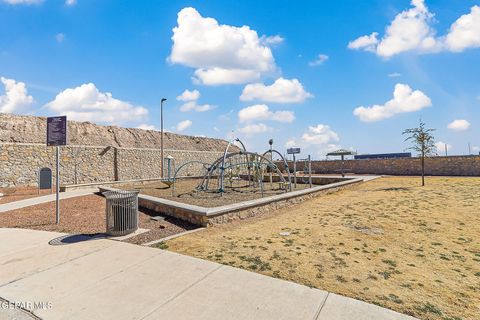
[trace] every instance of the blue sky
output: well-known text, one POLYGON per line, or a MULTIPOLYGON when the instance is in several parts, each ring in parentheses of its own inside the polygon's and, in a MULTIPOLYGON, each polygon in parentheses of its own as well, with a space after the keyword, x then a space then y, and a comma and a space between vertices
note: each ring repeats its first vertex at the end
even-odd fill
POLYGON ((268 148, 267 140, 273 137, 275 147, 283 152, 287 146, 299 146, 316 158, 322 158, 326 152, 342 147, 365 153, 401 152, 408 147, 401 134, 404 129, 416 126, 420 118, 437 130, 435 136, 440 145, 449 144, 449 154, 466 154, 469 142, 474 153, 480 152, 480 2, 444 0, 312 1, 108 1, 0 0, 0 77, 0 111, 22 114, 45 115, 65 114, 71 119, 132 127, 159 128, 159 100, 165 96, 165 126, 169 131, 224 138, 238 135, 252 150, 261 151, 268 148))

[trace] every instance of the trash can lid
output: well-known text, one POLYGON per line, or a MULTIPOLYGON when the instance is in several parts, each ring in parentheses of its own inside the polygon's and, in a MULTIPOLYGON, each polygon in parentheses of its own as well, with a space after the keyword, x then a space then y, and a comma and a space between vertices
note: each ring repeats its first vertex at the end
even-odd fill
POLYGON ((113 191, 106 191, 102 193, 107 199, 123 199, 137 196, 139 192, 138 190, 117 190, 113 191))

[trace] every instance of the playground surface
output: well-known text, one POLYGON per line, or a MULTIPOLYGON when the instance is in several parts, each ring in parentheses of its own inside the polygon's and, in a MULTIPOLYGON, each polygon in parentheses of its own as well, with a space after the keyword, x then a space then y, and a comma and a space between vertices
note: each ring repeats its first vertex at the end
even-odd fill
POLYGON ((467 319, 477 319, 480 312, 480 219, 479 209, 480 205, 480 177, 426 177, 426 187, 420 187, 420 177, 385 177, 358 185, 354 188, 314 198, 289 208, 276 210, 274 213, 240 222, 213 227, 166 242, 163 247, 173 251, 256 272, 343 295, 365 301, 428 320, 467 319))
MULTIPOLYGON (((247 181, 243 180, 234 180, 231 185, 228 181, 225 187, 225 191, 223 194, 216 191, 218 187, 215 182, 215 186, 209 186, 213 189, 207 192, 195 190, 202 180, 189 179, 184 180, 176 180, 174 193, 172 193, 173 186, 168 187, 165 183, 159 182, 142 185, 131 184, 122 186, 123 190, 139 190, 141 194, 147 195, 179 202, 205 207, 214 207, 262 198, 262 193, 259 187, 249 186, 247 181)), ((265 181, 264 186, 263 197, 266 197, 285 193, 285 190, 280 189, 278 181, 271 184, 265 181)), ((292 187, 292 190, 302 190, 308 188, 309 184, 302 184, 298 183, 296 189, 292 187)))

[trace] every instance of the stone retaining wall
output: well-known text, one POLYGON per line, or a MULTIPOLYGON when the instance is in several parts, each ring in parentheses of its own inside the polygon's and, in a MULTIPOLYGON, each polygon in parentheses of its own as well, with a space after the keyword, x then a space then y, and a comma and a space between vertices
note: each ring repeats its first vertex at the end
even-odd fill
MULTIPOLYGON (((421 175, 421 160, 416 156, 411 158, 383 159, 345 160, 344 167, 347 172, 359 174, 396 175, 421 175)), ((475 155, 469 156, 430 157, 425 159, 425 171, 426 175, 441 176, 480 176, 480 156, 475 155)), ((342 165, 340 160, 335 160, 331 161, 312 161, 312 169, 315 173, 322 174, 338 174, 342 165)), ((304 166, 304 162, 297 162, 297 170, 302 171, 304 166)), ((283 163, 276 163, 283 171, 284 169, 283 163)), ((293 163, 289 162, 289 167, 293 170, 293 163)))
MULTIPOLYGON (((61 172, 60 179, 60 185, 95 182, 125 180, 155 178, 160 177, 160 149, 102 147, 98 146, 66 146, 61 148, 60 167, 61 172)), ((39 144, 0 143, 0 187, 29 186, 36 186, 39 167, 50 167, 55 175, 55 148, 39 144)), ((170 155, 175 158, 175 164, 177 168, 182 164, 192 160, 196 160, 209 163, 222 156, 223 152, 213 151, 164 150, 164 156, 170 155)), ((179 174, 183 176, 202 175, 204 168, 198 164, 192 164, 184 168, 179 174)))
POLYGON ((315 197, 332 193, 347 189, 352 189, 358 186, 361 181, 352 181, 352 183, 336 187, 328 188, 296 197, 294 197, 265 204, 241 210, 233 211, 225 214, 214 216, 209 216, 204 223, 203 226, 210 226, 228 223, 239 220, 242 220, 275 212, 280 209, 290 207, 315 197))

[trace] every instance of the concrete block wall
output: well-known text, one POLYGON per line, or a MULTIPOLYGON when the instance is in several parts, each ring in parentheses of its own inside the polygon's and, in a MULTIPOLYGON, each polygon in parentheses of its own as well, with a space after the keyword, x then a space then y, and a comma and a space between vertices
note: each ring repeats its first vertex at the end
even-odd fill
MULTIPOLYGON (((416 156, 411 158, 383 159, 345 160, 344 168, 349 172, 360 174, 397 175, 421 175, 421 159, 416 156)), ((425 159, 425 171, 426 175, 439 176, 480 176, 480 156, 476 155, 464 156, 430 157, 425 159)), ((312 169, 315 173, 324 174, 338 174, 342 165, 340 160, 334 160, 330 161, 312 161, 312 169)), ((297 162, 297 171, 303 170, 304 162, 297 162)), ((284 169, 283 163, 276 163, 283 171, 284 169)), ((293 163, 289 161, 289 167, 293 170, 293 163)))

